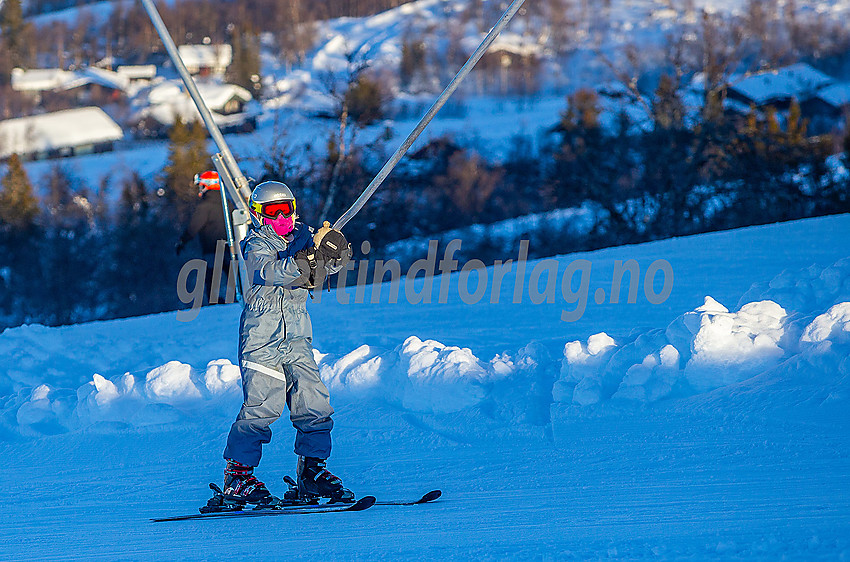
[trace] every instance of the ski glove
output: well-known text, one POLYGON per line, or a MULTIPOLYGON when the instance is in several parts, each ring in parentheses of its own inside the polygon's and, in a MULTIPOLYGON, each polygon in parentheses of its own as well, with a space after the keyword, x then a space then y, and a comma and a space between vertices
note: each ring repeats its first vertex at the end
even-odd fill
POLYGON ((324 268, 320 266, 320 256, 315 252, 314 248, 304 248, 296 253, 294 258, 302 274, 300 277, 293 282, 292 286, 302 288, 312 289, 324 281, 324 268))
POLYGON ((325 221, 323 225, 314 236, 314 241, 316 252, 324 263, 333 264, 335 268, 340 268, 346 264, 350 259, 352 255, 350 245, 341 231, 332 228, 329 222, 325 221))

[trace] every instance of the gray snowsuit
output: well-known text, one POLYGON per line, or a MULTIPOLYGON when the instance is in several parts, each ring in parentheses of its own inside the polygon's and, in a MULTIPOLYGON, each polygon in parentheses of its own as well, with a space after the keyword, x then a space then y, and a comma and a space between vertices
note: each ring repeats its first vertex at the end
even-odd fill
POLYGON ((242 250, 251 282, 240 322, 239 360, 242 376, 244 402, 228 436, 224 457, 249 466, 258 466, 262 452, 262 445, 270 441, 272 432, 269 426, 281 416, 285 404, 289 407, 291 422, 296 429, 295 454, 326 459, 331 451, 332 408, 329 403, 329 393, 320 378, 318 368, 312 353, 312 325, 305 306, 310 293, 304 288, 293 288, 291 284, 303 275, 292 255, 307 242, 302 235, 309 234, 307 227, 299 223, 301 234, 295 241, 287 241, 275 233, 270 224, 251 230, 243 241, 242 250))

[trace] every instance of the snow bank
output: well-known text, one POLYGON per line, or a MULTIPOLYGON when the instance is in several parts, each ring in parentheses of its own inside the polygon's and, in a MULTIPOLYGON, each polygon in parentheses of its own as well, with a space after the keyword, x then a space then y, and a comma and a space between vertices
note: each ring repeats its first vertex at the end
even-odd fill
POLYGON ((813 322, 807 326, 801 338, 801 342, 810 343, 833 342, 840 345, 850 343, 850 302, 844 302, 831 307, 827 312, 815 318, 813 322))
POLYGON ((448 346, 433 340, 422 340, 415 336, 411 336, 393 350, 384 352, 365 345, 339 358, 318 354, 321 377, 334 395, 355 393, 358 397, 369 396, 380 397, 410 411, 437 413, 455 412, 476 404, 484 398, 483 383, 497 374, 474 355, 470 349, 448 346))
POLYGON ((95 373, 90 381, 76 389, 56 388, 43 383, 24 396, 15 416, 19 431, 24 434, 51 434, 82 428, 98 422, 112 422, 128 425, 149 425, 175 422, 210 410, 210 405, 215 405, 220 397, 239 397, 240 375, 238 367, 224 359, 209 362, 204 371, 197 371, 187 364, 172 361, 149 371, 145 377, 136 377, 130 373, 107 379, 95 373))
POLYGON ((737 399, 780 392, 784 395, 770 404, 773 408, 806 404, 820 405, 850 402, 850 260, 844 259, 826 268, 812 267, 797 271, 785 271, 770 282, 754 284, 734 313, 708 295, 703 305, 678 317, 665 329, 649 330, 619 341, 603 333, 590 336, 586 341, 570 341, 564 347, 559 378, 553 386, 552 418, 562 420, 576 409, 604 404, 626 407, 697 395, 709 397, 705 400, 737 399), (753 301, 746 299, 764 296, 773 298, 753 301))
POLYGON ((768 282, 756 283, 740 299, 739 306, 752 301, 769 299, 776 302, 784 308, 802 313, 811 313, 823 310, 835 304, 850 301, 850 257, 838 261, 827 267, 812 266, 801 270, 786 270, 768 282))
MULTIPOLYGON (((331 391, 335 405, 374 399, 408 412, 426 414, 451 414, 495 401, 515 401, 531 388, 536 372, 545 361, 545 352, 531 345, 514 354, 501 354, 488 363, 482 361, 470 350, 412 336, 391 350, 363 345, 347 354, 336 356, 314 351, 322 378, 331 391), (529 382, 515 384, 501 381, 513 378, 520 380, 530 377, 529 382)), ((205 369, 197 370, 187 363, 172 361, 150 370, 142 377, 127 373, 107 379, 98 373, 77 389, 57 387, 44 383, 23 391, 6 408, 6 418, 14 418, 14 429, 25 435, 50 434, 80 429, 95 423, 110 422, 128 426, 138 426, 196 420, 203 421, 211 414, 222 419, 233 417, 241 399, 240 369, 225 358, 208 362, 205 369)), ((547 385, 533 389, 540 396, 513 408, 509 418, 519 417, 539 423, 547 423, 539 411, 541 402, 548 408, 553 375, 547 385)))
MULTIPOLYGON (((850 300, 847 296, 850 260, 842 260, 829 267, 783 273, 769 283, 754 285, 747 294, 775 297, 743 303, 734 312, 708 295, 701 306, 677 316, 666 328, 647 329, 627 335, 601 332, 565 344, 555 357, 544 344, 535 343, 482 360, 470 349, 412 336, 392 348, 363 345, 343 354, 313 353, 336 406, 372 402, 460 432, 488 431, 493 428, 551 427, 554 435, 568 427, 572 416, 604 408, 682 407, 723 407, 742 412, 750 408, 812 408, 820 413, 842 411, 850 402, 850 300)), ((61 352, 61 342, 47 328, 31 327, 0 340, 0 350, 12 360, 0 383, 7 391, 0 426, 13 435, 42 435, 76 430, 98 423, 137 426, 183 422, 207 423, 211 416, 226 426, 241 401, 239 368, 227 359, 215 359, 199 370, 187 361, 167 361, 153 368, 106 377, 94 372, 80 380, 78 372, 100 368, 74 363, 72 356, 48 367, 43 358, 61 352)), ((125 350, 113 348, 118 357, 134 351, 132 345, 125 350)))
POLYGON ((653 402, 676 395, 704 392, 743 380, 776 364, 786 354, 779 344, 785 333, 783 322, 786 317, 785 310, 771 300, 749 303, 733 314, 711 297, 706 297, 703 305, 678 317, 665 331, 651 330, 630 341, 618 344, 605 333, 590 336, 586 342, 572 341, 565 345, 560 378, 556 383, 554 396, 556 401, 588 406, 612 399, 645 402, 653 402))

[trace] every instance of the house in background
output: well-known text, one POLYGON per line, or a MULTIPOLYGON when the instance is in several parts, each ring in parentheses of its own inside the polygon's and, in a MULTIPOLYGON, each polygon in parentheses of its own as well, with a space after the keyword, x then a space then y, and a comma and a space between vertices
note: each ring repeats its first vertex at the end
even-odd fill
POLYGON ((228 44, 199 44, 197 45, 179 45, 178 51, 187 69, 191 74, 206 77, 212 75, 223 75, 232 61, 232 47, 228 44))
MULTIPOLYGON (((185 92, 181 84, 175 81, 167 81, 140 93, 132 103, 139 108, 130 120, 130 125, 136 137, 145 138, 165 138, 178 117, 185 123, 200 120, 200 115, 192 100, 185 92)), ((196 86, 222 132, 250 132, 256 128, 256 119, 260 112, 259 107, 247 90, 235 85, 199 81, 196 86)))
POLYGON ((35 160, 80 155, 110 151, 114 149, 114 143, 125 138, 122 129, 107 114, 97 107, 86 107, 33 116, 0 121, 0 159, 5 159, 13 154, 17 154, 26 160, 35 160))
POLYGON ((71 71, 59 69, 13 69, 11 86, 14 90, 28 94, 46 110, 67 108, 88 105, 104 105, 123 101, 132 90, 130 78, 120 73, 98 67, 87 67, 71 71))
POLYGON ((843 82, 830 85, 817 92, 815 96, 803 102, 801 108, 803 116, 810 120, 809 132, 813 134, 822 134, 837 130, 843 130, 847 125, 847 121, 850 117, 850 82, 843 82))
POLYGON ((87 67, 75 72, 74 78, 60 88, 51 93, 57 95, 72 99, 76 105, 102 105, 117 102, 126 97, 130 84, 130 79, 124 75, 110 70, 93 67, 87 67))
POLYGON ((42 102, 42 93, 60 89, 66 84, 75 78, 74 72, 56 68, 50 69, 30 69, 14 68, 11 72, 11 86, 13 90, 27 94, 34 99, 37 104, 42 102))
POLYGON ((121 65, 116 68, 116 72, 120 75, 125 76, 131 83, 148 82, 154 79, 157 74, 157 67, 152 64, 148 64, 144 65, 121 65))
MULTIPOLYGON (((726 86, 726 95, 723 106, 727 116, 733 119, 742 119, 754 109, 760 114, 770 107, 776 110, 780 122, 784 122, 794 99, 799 103, 802 117, 808 121, 807 134, 817 135, 843 129, 850 112, 850 83, 840 82, 805 63, 798 63, 783 68, 746 75, 740 74, 729 77, 726 86)), ((695 97, 704 95, 704 75, 700 73, 692 78, 687 94, 695 97)))
POLYGON ((815 95, 816 92, 834 82, 833 78, 804 63, 798 63, 786 67, 757 73, 746 77, 734 76, 730 78, 727 90, 727 99, 747 107, 754 106, 759 109, 771 106, 778 110, 783 111, 788 109, 794 99, 801 103, 815 95))

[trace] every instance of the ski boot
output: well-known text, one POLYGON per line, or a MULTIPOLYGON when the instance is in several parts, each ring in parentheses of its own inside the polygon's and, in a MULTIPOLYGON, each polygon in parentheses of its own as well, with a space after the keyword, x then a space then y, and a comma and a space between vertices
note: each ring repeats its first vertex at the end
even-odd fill
POLYGON ((355 501, 354 493, 344 488, 341 479, 331 473, 326 469, 325 460, 311 457, 299 457, 297 469, 297 486, 299 498, 307 502, 321 498, 328 498, 330 503, 340 502, 345 503, 351 503, 355 501))
POLYGON ((242 464, 229 459, 225 471, 224 485, 222 493, 225 502, 242 505, 251 504, 262 506, 272 504, 275 500, 264 484, 253 475, 253 467, 242 464))

